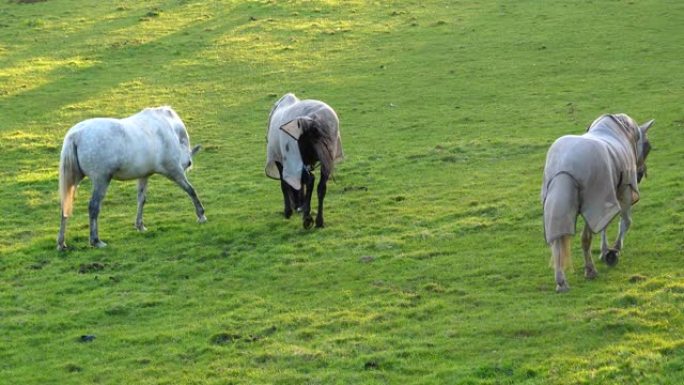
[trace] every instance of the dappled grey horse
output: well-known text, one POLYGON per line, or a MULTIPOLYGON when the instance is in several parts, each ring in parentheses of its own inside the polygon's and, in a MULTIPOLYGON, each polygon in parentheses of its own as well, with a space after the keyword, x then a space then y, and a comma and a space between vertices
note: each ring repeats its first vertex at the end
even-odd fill
POLYGON ((92 195, 89 205, 90 233, 90 245, 97 247, 107 246, 100 239, 98 233, 98 218, 101 202, 105 195, 111 179, 124 180, 138 179, 138 205, 135 226, 139 231, 146 231, 143 222, 143 213, 148 177, 155 173, 162 174, 179 185, 192 198, 199 223, 207 222, 203 207, 194 189, 186 178, 185 171, 192 165, 192 158, 199 150, 201 146, 190 147, 189 137, 185 126, 176 112, 169 107, 145 108, 135 115, 123 119, 103 118, 88 119, 75 125, 67 133, 64 140, 60 159, 59 174, 59 187, 61 202, 61 223, 56 246, 61 250, 66 249, 65 234, 67 219, 72 213, 75 191, 80 182, 87 176, 92 180, 92 195))
POLYGON ((334 170, 335 163, 343 158, 338 117, 332 108, 323 102, 315 100, 299 100, 293 93, 288 93, 278 100, 273 107, 269 116, 267 136, 267 160, 265 170, 267 176, 281 181, 281 189, 284 199, 284 216, 289 219, 295 209, 303 213, 303 227, 309 229, 314 223, 310 213, 311 200, 315 177, 313 171, 316 164, 320 164, 320 180, 317 187, 318 201, 318 210, 315 223, 317 227, 324 227, 323 206, 327 181, 334 170))
POLYGON ((595 278, 597 274, 591 255, 591 242, 593 233, 602 232, 601 259, 611 266, 616 264, 623 245, 624 237, 631 224, 631 206, 639 200, 638 184, 646 172, 645 162, 650 150, 647 132, 654 122, 650 121, 640 126, 626 114, 607 114, 596 119, 582 136, 568 135, 557 139, 548 150, 544 172, 541 196, 544 212, 545 237, 551 248, 557 292, 563 292, 570 289, 563 270, 570 264, 570 240, 574 233, 578 213, 586 220, 582 236, 582 245, 585 261, 585 276, 590 279, 595 278), (621 216, 618 236, 613 248, 609 248, 606 233, 607 226, 619 212, 621 216))

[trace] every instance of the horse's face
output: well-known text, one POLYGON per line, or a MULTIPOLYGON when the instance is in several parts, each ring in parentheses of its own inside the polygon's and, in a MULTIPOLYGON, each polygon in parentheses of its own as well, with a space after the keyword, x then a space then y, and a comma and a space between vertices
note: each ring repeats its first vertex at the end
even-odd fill
POLYGON ((637 142, 637 181, 640 182, 643 177, 647 175, 647 171, 646 160, 650 152, 651 148, 650 142, 647 135, 647 132, 654 122, 654 119, 638 127, 639 133, 639 138, 637 142))
POLYGON ((196 145, 190 150, 189 154, 189 158, 187 162, 187 164, 184 164, 184 168, 185 170, 189 169, 192 165, 192 160, 196 153, 202 148, 201 145, 196 145))

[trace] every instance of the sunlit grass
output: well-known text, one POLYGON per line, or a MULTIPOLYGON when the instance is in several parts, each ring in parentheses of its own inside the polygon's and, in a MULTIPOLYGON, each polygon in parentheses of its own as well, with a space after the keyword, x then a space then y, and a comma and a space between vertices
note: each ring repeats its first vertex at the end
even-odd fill
POLYGON ((681 257, 684 246, 680 168, 682 131, 679 41, 684 6, 674 2, 523 2, 209 1, 181 0, 94 2, 77 0, 0 4, 0 215, 0 377, 12 383, 211 384, 495 384, 680 383, 684 375, 681 257), (574 269, 568 273, 572 292, 556 296, 541 226, 540 181, 546 148, 561 134, 579 134, 599 113, 625 111, 640 121, 656 118, 649 172, 619 266, 610 269, 598 263, 599 279, 585 281, 578 238, 573 243, 574 269), (112 182, 100 214, 100 234, 110 246, 101 250, 88 247, 89 179, 80 186, 67 233, 68 253, 54 251, 59 219, 57 169, 63 134, 78 121, 99 116, 125 117, 154 105, 172 105, 186 122, 192 142, 204 145, 188 175, 206 207, 209 223, 198 226, 187 194, 162 176, 151 177, 145 210, 146 234, 135 231, 136 181, 112 182), (283 219, 279 184, 263 176, 266 121, 271 105, 285 92, 328 101, 339 113, 346 157, 328 188, 325 230, 304 231, 300 218, 283 219), (620 16, 597 20, 596 15, 613 14, 619 8, 620 16))

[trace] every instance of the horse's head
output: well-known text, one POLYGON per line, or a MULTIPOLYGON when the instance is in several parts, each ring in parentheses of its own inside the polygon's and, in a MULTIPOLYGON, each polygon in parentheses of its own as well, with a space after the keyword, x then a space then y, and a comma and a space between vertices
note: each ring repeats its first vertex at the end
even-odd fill
POLYGON ((197 145, 191 148, 188 134, 186 129, 180 118, 174 127, 179 139, 180 151, 180 163, 184 170, 188 170, 192 165, 192 159, 201 148, 201 145, 197 145))
POLYGON ((654 123, 654 119, 640 125, 632 118, 625 114, 621 113, 617 114, 606 114, 598 118, 588 127, 587 132, 596 126, 604 119, 609 118, 616 122, 620 128, 618 131, 622 132, 631 142, 634 147, 636 159, 637 183, 647 174, 646 159, 651 149, 650 141, 648 140, 647 133, 650 128, 654 123))
POLYGON ((201 145, 197 145, 191 148, 190 143, 189 136, 185 125, 178 114, 170 107, 164 106, 156 109, 157 112, 167 119, 173 131, 178 138, 178 142, 180 147, 180 163, 184 170, 189 169, 192 165, 192 159, 201 148, 201 145))
POLYGON ((639 135, 636 145, 637 155, 637 181, 640 182, 643 177, 647 175, 646 159, 650 152, 651 148, 650 142, 648 138, 647 133, 650 128, 654 123, 654 120, 651 120, 637 127, 639 135))

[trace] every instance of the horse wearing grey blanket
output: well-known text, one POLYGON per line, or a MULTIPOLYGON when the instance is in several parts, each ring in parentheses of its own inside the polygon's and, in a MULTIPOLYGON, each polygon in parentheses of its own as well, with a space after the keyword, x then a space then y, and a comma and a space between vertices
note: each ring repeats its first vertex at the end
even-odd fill
POLYGON ((570 290, 563 271, 570 263, 570 240, 575 231, 576 218, 580 213, 586 221, 582 236, 582 245, 585 261, 585 276, 590 279, 595 278, 597 274, 591 256, 591 242, 593 233, 602 232, 601 259, 610 265, 615 265, 623 245, 624 237, 631 224, 631 206, 639 200, 638 184, 646 172, 645 160, 650 150, 647 132, 654 122, 650 121, 640 126, 626 114, 607 114, 596 119, 582 136, 570 135, 564 136, 555 141, 548 151, 545 165, 541 195, 544 212, 544 223, 545 237, 552 250, 552 264, 555 270, 556 292, 562 292, 570 290), (609 248, 606 233, 607 226, 619 212, 621 216, 619 233, 613 248, 609 248))
POLYGON ((267 136, 267 160, 264 173, 269 177, 280 180, 284 201, 284 216, 289 219, 295 209, 303 214, 303 227, 309 229, 313 224, 311 213, 311 201, 315 177, 313 171, 316 165, 320 163, 320 179, 317 187, 318 207, 315 223, 317 227, 324 227, 323 210, 323 201, 326 194, 328 179, 334 170, 335 163, 344 158, 339 129, 339 120, 334 110, 323 102, 316 100, 299 100, 293 93, 287 93, 274 104, 269 116, 267 136))

